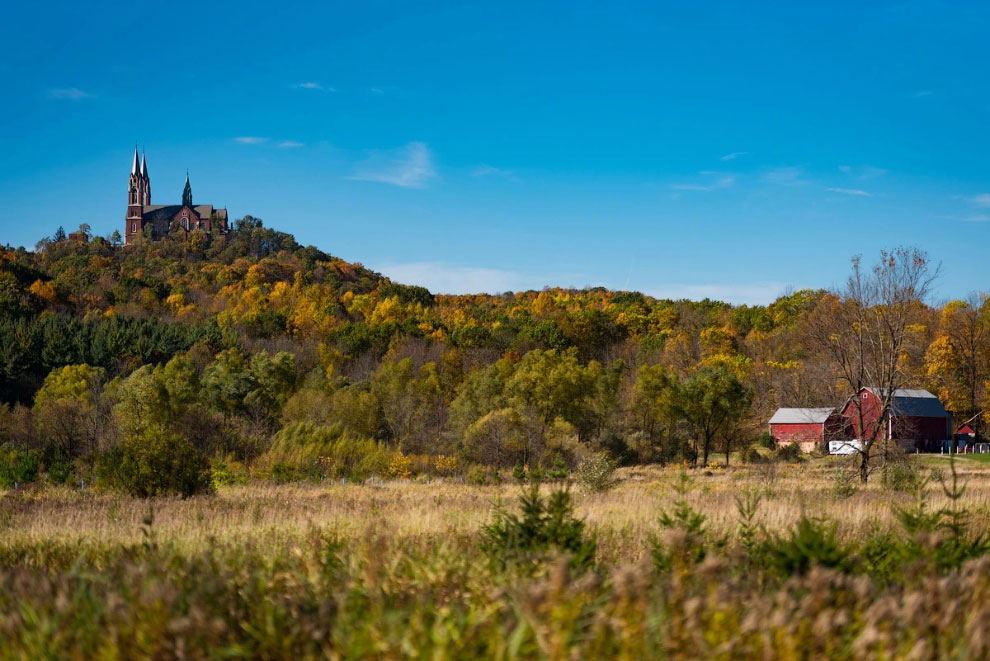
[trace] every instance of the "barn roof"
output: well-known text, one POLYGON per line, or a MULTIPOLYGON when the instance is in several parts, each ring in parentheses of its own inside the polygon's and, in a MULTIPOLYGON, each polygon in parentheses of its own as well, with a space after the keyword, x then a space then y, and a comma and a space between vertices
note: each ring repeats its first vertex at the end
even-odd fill
MULTIPOLYGON (((929 391, 922 389, 896 389, 894 393, 891 412, 895 415, 924 417, 948 417, 948 413, 938 398, 929 391)), ((876 396, 879 389, 866 388, 876 396)))
POLYGON ((835 412, 835 408, 826 407, 822 408, 779 408, 769 421, 772 424, 821 424, 825 422, 831 414, 835 412))

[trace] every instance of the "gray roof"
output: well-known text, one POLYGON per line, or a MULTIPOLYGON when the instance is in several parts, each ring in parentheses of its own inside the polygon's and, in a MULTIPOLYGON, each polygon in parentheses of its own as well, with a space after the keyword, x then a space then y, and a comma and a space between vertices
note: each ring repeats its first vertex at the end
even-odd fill
MULTIPOLYGON (((938 398, 929 391, 922 389, 896 389, 894 393, 891 412, 895 415, 925 417, 937 417, 941 418, 948 417, 948 413, 938 398)), ((879 390, 872 388, 867 389, 877 396, 879 390)))
MULTIPOLYGON (((177 214, 182 207, 181 203, 180 205, 147 205, 143 206, 143 218, 146 220, 153 220, 165 218, 170 219, 177 214)), ((202 219, 208 219, 213 213, 217 214, 218 218, 227 219, 227 209, 216 209, 210 204, 203 205, 195 205, 192 210, 202 219)))
POLYGON ((836 409, 829 407, 821 408, 779 408, 769 421, 772 424, 823 424, 836 409))

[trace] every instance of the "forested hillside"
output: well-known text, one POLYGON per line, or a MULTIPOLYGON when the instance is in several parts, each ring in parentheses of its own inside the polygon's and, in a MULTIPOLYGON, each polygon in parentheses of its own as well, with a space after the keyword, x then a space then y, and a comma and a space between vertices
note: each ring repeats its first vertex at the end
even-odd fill
MULTIPOLYGON (((86 479, 140 493, 196 491, 225 480, 363 478, 371 475, 458 474, 485 481, 503 470, 565 470, 590 453, 607 451, 620 462, 707 461, 709 453, 743 449, 756 441, 775 407, 837 405, 845 395, 807 325, 836 299, 824 291, 795 291, 766 306, 735 306, 713 301, 674 301, 598 288, 452 296, 404 285, 309 246, 248 216, 225 239, 194 231, 189 239, 141 240, 126 248, 104 238, 42 240, 34 251, 6 247, 0 261, 0 443, 4 444, 0 481, 86 479)), ((987 404, 990 310, 981 297, 934 307, 917 302, 900 362, 916 386, 930 388, 963 420, 987 404)))

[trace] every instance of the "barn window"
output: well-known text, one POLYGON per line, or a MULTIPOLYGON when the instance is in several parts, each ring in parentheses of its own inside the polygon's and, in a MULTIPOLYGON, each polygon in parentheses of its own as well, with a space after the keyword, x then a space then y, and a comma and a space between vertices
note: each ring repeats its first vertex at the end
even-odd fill
POLYGON ((863 393, 862 396, 863 400, 868 399, 868 393, 863 393))

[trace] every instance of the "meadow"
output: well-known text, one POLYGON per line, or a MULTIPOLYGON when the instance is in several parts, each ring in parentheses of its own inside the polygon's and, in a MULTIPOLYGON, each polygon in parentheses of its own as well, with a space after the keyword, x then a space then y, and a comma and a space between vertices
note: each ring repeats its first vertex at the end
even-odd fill
POLYGON ((990 635, 984 630, 990 611, 990 557, 982 537, 990 527, 990 465, 972 458, 957 459, 955 472, 966 492, 953 491, 949 462, 934 456, 907 463, 904 475, 875 475, 866 487, 845 479, 852 468, 836 458, 694 469, 648 466, 620 469, 615 487, 595 494, 563 481, 539 486, 545 508, 499 537, 493 531, 516 513, 529 488, 512 480, 486 487, 449 480, 340 483, 249 484, 221 487, 211 496, 140 498, 53 486, 3 491, 0 504, 0 658, 872 658, 985 658, 990 652, 990 635), (552 510, 553 492, 573 496, 573 513, 552 510), (593 555, 580 563, 574 540, 593 541, 593 555))

